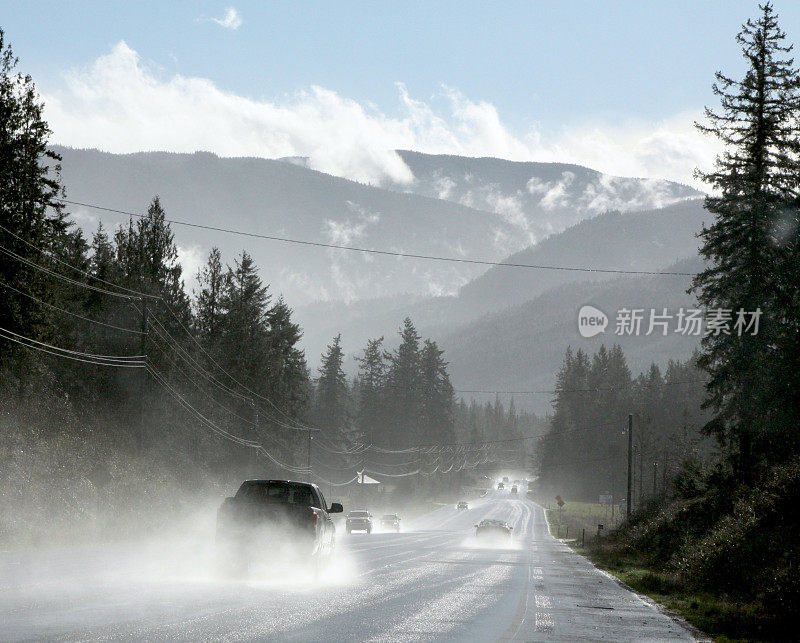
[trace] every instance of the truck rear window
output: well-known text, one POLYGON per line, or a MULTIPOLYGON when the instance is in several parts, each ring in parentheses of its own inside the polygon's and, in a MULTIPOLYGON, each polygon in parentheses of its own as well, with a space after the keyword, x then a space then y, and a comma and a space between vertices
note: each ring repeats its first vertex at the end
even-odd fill
POLYGON ((296 483, 270 482, 254 482, 245 482, 236 493, 236 498, 245 498, 257 501, 293 504, 307 506, 316 506, 317 502, 314 495, 313 490, 310 486, 296 483))

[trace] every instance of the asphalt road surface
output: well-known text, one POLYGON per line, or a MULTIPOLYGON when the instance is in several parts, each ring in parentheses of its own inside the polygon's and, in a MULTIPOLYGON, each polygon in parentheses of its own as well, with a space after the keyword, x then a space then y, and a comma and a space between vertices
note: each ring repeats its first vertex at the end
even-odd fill
POLYGON ((653 641, 693 640, 691 633, 598 570, 549 534, 542 508, 504 492, 493 492, 488 498, 472 503, 466 512, 447 506, 405 526, 401 533, 346 534, 340 528, 335 562, 318 578, 286 568, 257 569, 248 580, 220 580, 211 572, 209 539, 170 540, 146 545, 0 554, 0 640, 182 640, 401 641, 457 640, 468 641, 653 641), (501 518, 515 528, 511 546, 485 547, 475 541, 473 525, 483 518, 501 518))

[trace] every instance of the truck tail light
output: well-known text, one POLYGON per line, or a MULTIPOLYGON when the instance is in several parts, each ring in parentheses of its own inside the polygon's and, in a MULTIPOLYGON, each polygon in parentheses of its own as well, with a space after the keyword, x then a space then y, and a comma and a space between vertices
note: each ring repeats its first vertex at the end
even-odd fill
POLYGON ((318 523, 318 514, 315 510, 313 513, 312 511, 312 524, 316 526, 318 523))

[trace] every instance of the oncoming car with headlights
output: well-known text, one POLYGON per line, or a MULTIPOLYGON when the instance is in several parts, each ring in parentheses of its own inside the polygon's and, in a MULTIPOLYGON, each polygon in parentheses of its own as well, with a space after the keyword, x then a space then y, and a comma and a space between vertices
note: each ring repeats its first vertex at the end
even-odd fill
POLYGON ((387 530, 393 530, 399 533, 400 529, 400 517, 396 514, 384 514, 381 518, 380 524, 382 529, 387 530))
POLYGON ((512 538, 512 532, 513 528, 506 522, 502 520, 490 519, 484 519, 478 524, 474 525, 476 529, 476 538, 481 541, 495 543, 510 543, 512 538))
POLYGON ((353 510, 347 514, 346 521, 346 532, 349 534, 355 531, 364 531, 369 534, 371 533, 373 528, 372 515, 368 510, 353 510))

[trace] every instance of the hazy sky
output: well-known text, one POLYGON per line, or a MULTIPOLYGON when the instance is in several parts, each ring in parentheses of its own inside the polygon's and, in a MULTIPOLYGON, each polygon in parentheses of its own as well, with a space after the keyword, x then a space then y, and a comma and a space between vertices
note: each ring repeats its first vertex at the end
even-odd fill
MULTIPOLYGON (((308 156, 317 168, 362 180, 409 179, 401 163, 388 150, 397 147, 518 159, 575 161, 613 173, 659 176, 689 181, 692 167, 713 156, 714 146, 693 133, 691 124, 704 104, 714 104, 709 90, 716 68, 736 75, 743 67, 734 36, 743 20, 758 10, 755 1, 582 2, 459 2, 307 3, 219 2, 0 2, 0 25, 46 100, 48 116, 58 142, 121 151, 145 149, 210 150, 223 155, 308 156)), ((800 2, 784 0, 774 2, 790 41, 800 41, 800 2)))

